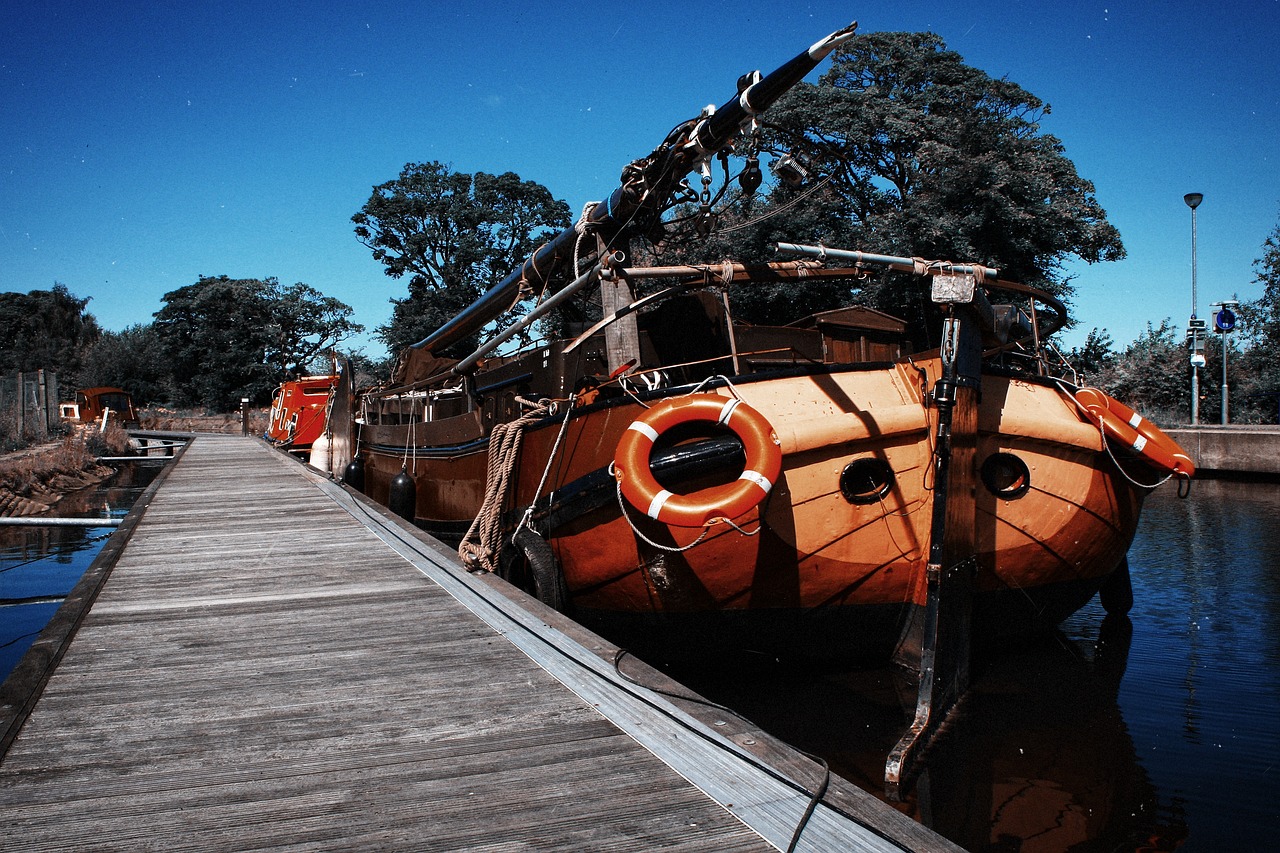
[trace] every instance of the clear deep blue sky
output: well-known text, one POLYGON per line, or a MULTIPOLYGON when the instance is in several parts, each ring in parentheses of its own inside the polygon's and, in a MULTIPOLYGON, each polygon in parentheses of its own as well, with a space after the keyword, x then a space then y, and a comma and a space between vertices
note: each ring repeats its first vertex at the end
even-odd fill
MULTIPOLYGON (((1077 277, 1075 345, 1096 325, 1123 345, 1166 316, 1183 326, 1191 309, 1191 216, 1181 197, 1192 190, 1205 194, 1199 213, 1199 315, 1216 299, 1258 297, 1252 265, 1280 217, 1280 0, 1241 0, 1235 3, 1030 2, 907 0, 867 2, 628 2, 170 3, 0 0, 0 290, 24 292, 63 283, 111 330, 151 321, 163 294, 209 275, 303 281, 354 306, 356 319, 371 329, 389 317, 388 298, 406 293, 354 237, 350 221, 375 185, 394 178, 407 161, 441 160, 459 171, 512 172, 545 185, 574 210, 611 192, 623 164, 650 151, 673 124, 731 96, 738 75, 753 68, 769 71, 828 32, 857 19, 861 30, 932 30, 974 67, 1010 79, 1052 105, 1042 128, 1058 137, 1122 235, 1130 256, 1120 263, 1070 267, 1077 277)), ((365 340, 367 355, 382 356, 381 345, 365 340)))

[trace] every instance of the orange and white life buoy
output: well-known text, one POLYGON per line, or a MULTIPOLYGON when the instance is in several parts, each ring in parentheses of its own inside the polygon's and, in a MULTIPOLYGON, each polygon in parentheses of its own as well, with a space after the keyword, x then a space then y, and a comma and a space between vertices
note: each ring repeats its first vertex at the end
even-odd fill
POLYGON ((1073 395, 1095 423, 1100 426, 1106 438, 1137 453, 1147 464, 1165 473, 1188 477, 1195 475, 1195 466, 1186 452, 1160 429, 1130 408, 1096 388, 1080 388, 1073 395))
POLYGON ((737 518, 759 504, 771 489, 781 470, 780 442, 770 424, 759 412, 740 400, 711 394, 696 394, 663 401, 650 409, 627 428, 616 449, 614 471, 622 495, 635 507, 650 517, 667 524, 682 527, 700 527, 712 520, 737 518), (677 495, 663 488, 654 477, 650 465, 652 448, 660 435, 679 425, 692 422, 718 423, 732 430, 743 443, 746 455, 745 469, 736 481, 687 495, 677 495))

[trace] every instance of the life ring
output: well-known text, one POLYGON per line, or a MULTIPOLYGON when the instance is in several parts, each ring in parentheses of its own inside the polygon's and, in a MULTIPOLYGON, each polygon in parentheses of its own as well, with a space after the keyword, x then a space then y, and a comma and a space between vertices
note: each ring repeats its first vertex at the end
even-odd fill
POLYGON ((1106 438, 1136 453, 1149 465, 1165 473, 1186 477, 1194 476, 1195 465, 1183 449, 1156 426, 1128 407, 1096 388, 1080 388, 1074 396, 1096 425, 1100 425, 1106 438))
POLYGON ((662 401, 628 426, 616 449, 614 471, 621 493, 630 504, 650 517, 669 525, 681 527, 700 527, 712 520, 737 518, 759 504, 771 489, 781 470, 780 442, 768 421, 755 409, 735 398, 726 398, 711 394, 698 394, 662 401), (727 426, 742 441, 746 455, 745 469, 736 481, 687 495, 674 494, 661 486, 653 476, 650 466, 652 448, 660 435, 679 425, 693 422, 706 422, 727 426))

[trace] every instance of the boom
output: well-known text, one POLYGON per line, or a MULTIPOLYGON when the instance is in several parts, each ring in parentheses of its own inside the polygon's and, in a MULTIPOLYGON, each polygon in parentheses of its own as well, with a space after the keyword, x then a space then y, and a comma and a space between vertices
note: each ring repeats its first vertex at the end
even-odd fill
MULTIPOLYGON (((739 81, 739 94, 719 108, 678 125, 651 154, 628 165, 623 171, 621 185, 603 202, 595 206, 579 227, 610 236, 633 230, 655 219, 691 170, 729 144, 751 118, 767 109, 822 61, 830 52, 854 36, 857 22, 827 36, 763 78, 757 70, 739 81)), ((579 228, 571 226, 537 249, 525 262, 442 327, 412 347, 438 351, 484 327, 514 302, 522 287, 540 290, 554 271, 571 259, 579 228)))

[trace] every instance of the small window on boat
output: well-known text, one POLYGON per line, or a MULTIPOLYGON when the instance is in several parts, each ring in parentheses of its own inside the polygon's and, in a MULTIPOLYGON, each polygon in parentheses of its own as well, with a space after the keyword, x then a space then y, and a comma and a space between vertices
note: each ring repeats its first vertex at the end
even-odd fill
POLYGON ((894 472, 884 460, 872 457, 855 460, 846 465, 840 476, 839 487, 846 500, 855 505, 865 505, 877 503, 887 495, 895 482, 894 472))
POLYGON ((987 489, 998 497, 1009 500, 1017 498, 1024 494, 1030 487, 1030 473, 1026 464, 1018 457, 1010 453, 998 452, 988 457, 981 467, 980 476, 987 489))

